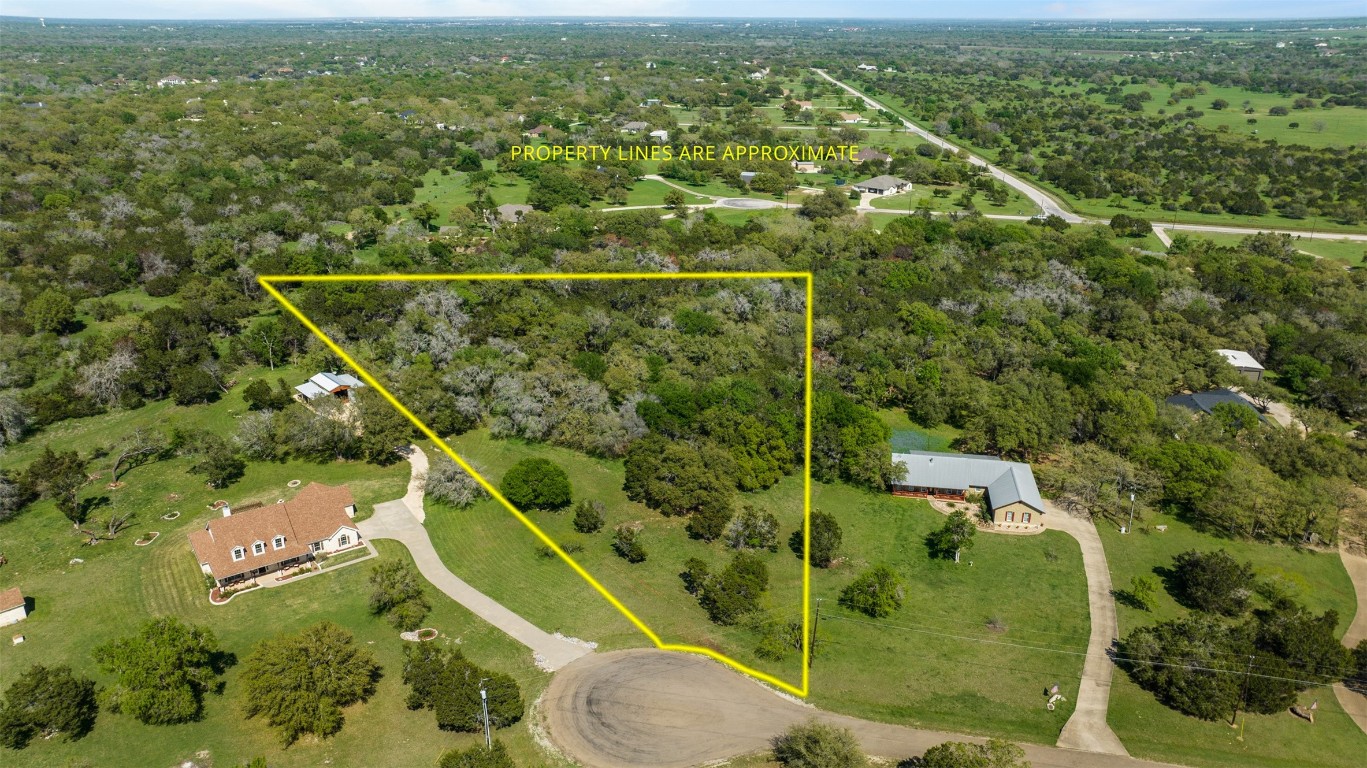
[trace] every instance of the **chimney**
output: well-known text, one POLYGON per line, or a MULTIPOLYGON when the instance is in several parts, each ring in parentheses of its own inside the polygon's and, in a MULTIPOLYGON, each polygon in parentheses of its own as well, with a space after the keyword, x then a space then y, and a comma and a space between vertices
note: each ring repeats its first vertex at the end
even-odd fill
POLYGON ((222 516, 226 518, 227 517, 231 516, 232 512, 230 505, 224 504, 221 509, 222 511, 222 516))
POLYGON ((212 532, 211 525, 206 523, 205 527, 205 531, 209 533, 212 542, 214 539, 212 532))

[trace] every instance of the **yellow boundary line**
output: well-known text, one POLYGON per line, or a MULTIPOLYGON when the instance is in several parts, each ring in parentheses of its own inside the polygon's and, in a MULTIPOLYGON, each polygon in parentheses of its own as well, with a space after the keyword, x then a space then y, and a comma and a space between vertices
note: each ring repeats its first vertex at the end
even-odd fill
POLYGON ((582 273, 365 274, 301 275, 267 275, 258 277, 257 283, 426 436, 589 584, 661 650, 702 654, 800 697, 805 697, 809 694, 810 644, 810 555, 812 403, 813 278, 811 272, 768 272, 582 273), (804 422, 802 619, 801 684, 796 686, 750 667, 716 651, 704 647, 663 642, 657 634, 505 497, 432 430, 407 408, 373 376, 283 295, 274 283, 511 281, 660 280, 719 280, 724 279, 802 279, 805 283, 804 422))

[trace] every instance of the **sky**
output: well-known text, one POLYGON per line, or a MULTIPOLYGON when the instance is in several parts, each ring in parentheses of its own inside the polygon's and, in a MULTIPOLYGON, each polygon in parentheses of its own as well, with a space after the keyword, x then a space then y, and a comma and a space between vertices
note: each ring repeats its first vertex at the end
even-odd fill
POLYGON ((262 19, 362 17, 558 16, 730 17, 787 18, 837 18, 835 10, 857 8, 858 18, 1055 19, 1217 19, 1329 18, 1367 15, 1367 0, 1146 0, 976 0, 955 4, 937 0, 863 0, 855 6, 826 0, 751 0, 743 5, 730 0, 153 0, 133 3, 116 0, 2 0, 0 15, 29 17, 131 19, 262 19))

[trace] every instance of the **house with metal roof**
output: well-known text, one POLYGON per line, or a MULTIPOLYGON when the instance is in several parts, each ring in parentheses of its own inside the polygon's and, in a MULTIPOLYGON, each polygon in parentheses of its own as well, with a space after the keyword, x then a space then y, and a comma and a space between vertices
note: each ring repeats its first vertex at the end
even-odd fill
POLYGON ((993 523, 998 527, 1009 529, 1035 529, 1043 527, 1045 510, 1030 465, 1020 462, 1005 461, 992 456, 921 451, 891 454, 893 463, 902 465, 907 469, 904 478, 892 484, 892 493, 897 496, 962 500, 970 490, 983 493, 993 523))
POLYGON ((861 192, 883 195, 898 193, 911 188, 911 182, 889 175, 881 175, 871 179, 853 184, 854 189, 861 192))
POLYGON ((1260 381, 1265 370, 1261 363, 1254 358, 1247 352, 1241 350, 1223 349, 1218 349, 1214 351, 1220 355, 1232 366, 1252 381, 1260 381))
MULTIPOLYGON (((1165 402, 1170 405, 1178 406, 1197 413, 1211 414, 1216 406, 1223 403, 1228 403, 1250 407, 1257 413, 1258 407, 1240 393, 1230 389, 1223 388, 1199 392, 1175 395, 1166 398, 1165 402)), ((1259 413, 1259 420, 1265 420, 1263 416, 1259 413)))
POLYGON ((327 395, 351 399, 353 389, 364 388, 366 385, 358 379, 348 374, 331 372, 320 372, 301 385, 295 387, 296 396, 306 403, 327 395))

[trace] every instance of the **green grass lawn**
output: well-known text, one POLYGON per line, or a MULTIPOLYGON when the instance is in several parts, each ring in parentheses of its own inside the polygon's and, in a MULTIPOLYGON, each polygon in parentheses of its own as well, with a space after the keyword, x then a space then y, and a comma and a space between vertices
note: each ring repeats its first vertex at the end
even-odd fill
MULTIPOLYGON (((1340 260, 1352 265, 1360 266, 1367 262, 1367 242, 1347 240, 1328 240, 1303 238, 1296 241, 1295 248, 1323 258, 1340 260)), ((1177 230, 1169 234, 1181 234, 1210 241, 1220 246, 1233 247, 1238 246, 1245 236, 1233 234, 1189 232, 1177 230)))
MULTIPOLYGON (((1205 766, 1348 766, 1361 764, 1353 755, 1367 753, 1367 738, 1344 713, 1329 688, 1312 688, 1297 697, 1302 706, 1318 699, 1320 708, 1313 726, 1287 713, 1247 716, 1244 742, 1224 721, 1211 723, 1188 717, 1168 708, 1133 683, 1123 671, 1115 671, 1108 722, 1134 756, 1205 766)), ((1339 612, 1341 631, 1351 622, 1356 603, 1353 588, 1335 552, 1299 551, 1289 547, 1217 538, 1195 530, 1175 517, 1152 512, 1132 535, 1120 535, 1112 525, 1098 525, 1116 589, 1127 590, 1132 576, 1153 574, 1153 568, 1168 566, 1176 554, 1191 549, 1207 551, 1223 548, 1238 559, 1252 561, 1259 578, 1280 580, 1310 609, 1317 612, 1332 608, 1339 612), (1156 525, 1167 525, 1166 532, 1157 532, 1156 525)), ((1122 636, 1133 628, 1184 615, 1187 611, 1160 589, 1153 612, 1138 610, 1120 601, 1117 610, 1122 636)))
MULTIPOLYGON (((1054 681, 1075 692, 1082 657, 1071 654, 1005 647, 987 641, 1085 648, 1088 626, 1080 553, 1070 539, 1053 532, 1040 537, 981 536, 970 566, 929 561, 922 539, 944 519, 921 502, 889 498, 843 486, 814 486, 814 506, 837 515, 844 528, 844 565, 813 573, 813 596, 825 598, 821 637, 826 649, 813 668, 813 703, 825 708, 886 721, 981 732, 1052 744, 1069 712, 1048 712, 1039 693, 1054 681), (840 590, 872 562, 896 567, 908 583, 905 608, 875 627, 855 620, 834 604, 840 590), (991 616, 1001 616, 1004 631, 985 626, 991 616), (1019 591, 992 588, 1008 582, 1021 584, 1019 591)), ((569 472, 577 498, 597 499, 608 505, 605 532, 585 536, 572 531, 570 513, 532 512, 533 520, 558 542, 584 545, 573 557, 667 641, 708 646, 785 680, 797 681, 796 653, 782 663, 756 658, 754 631, 713 626, 677 578, 684 558, 699 557, 718 567, 730 556, 720 545, 688 540, 680 520, 668 519, 624 499, 621 462, 592 459, 563 449, 492 439, 480 430, 454 438, 450 445, 494 481, 520 457, 548 457, 569 472), (643 521, 648 561, 632 566, 611 553, 609 528, 622 521, 643 521)), ((563 563, 540 555, 531 533, 492 501, 483 501, 461 511, 436 504, 425 523, 447 565, 462 578, 548 631, 558 630, 614 648, 649 645, 649 641, 563 563)), ((785 545, 776 553, 764 553, 773 586, 763 605, 772 617, 796 617, 800 609, 800 567, 785 545)), ((772 511, 780 519, 783 543, 801 521, 800 479, 792 476, 768 491, 741 500, 772 511)))
MULTIPOLYGON (((630 189, 624 206, 664 206, 664 197, 675 188, 663 183, 652 180, 638 180, 630 189)), ((696 194, 685 194, 686 204, 690 206, 708 204, 713 202, 711 198, 696 194)), ((609 208, 618 207, 605 201, 593 201, 592 208, 609 208)))
POLYGON ((962 431, 945 423, 933 428, 926 428, 911 421, 904 410, 884 409, 877 412, 881 421, 893 430, 893 451, 899 451, 904 444, 908 449, 953 452, 949 445, 958 437, 962 431), (912 448, 911 446, 925 444, 925 448, 912 448))
POLYGON ((863 492, 843 486, 817 486, 814 506, 835 514, 842 524, 847 562, 831 569, 818 569, 813 576, 813 597, 823 599, 818 655, 812 668, 813 704, 867 718, 917 726, 1001 736, 1052 745, 1073 707, 1069 702, 1050 713, 1042 690, 1057 682, 1070 702, 1075 699, 1089 628, 1085 583, 1078 544, 1057 531, 1029 537, 981 533, 961 564, 929 558, 923 539, 945 521, 924 502, 863 492), (870 563, 893 566, 907 583, 904 606, 884 621, 845 611, 836 604, 840 590, 870 563), (987 626, 994 617, 1000 629, 987 626))
MULTIPOLYGON (((432 224, 439 226, 449 224, 449 214, 453 208, 464 205, 474 199, 466 183, 469 173, 454 171, 444 176, 438 170, 430 170, 423 176, 424 186, 416 190, 414 204, 431 203, 440 213, 432 224)), ((520 176, 496 173, 489 191, 495 205, 512 204, 525 204, 530 184, 520 176)), ((394 206, 393 212, 406 216, 407 206, 394 206)), ((485 161, 487 170, 495 170, 494 161, 485 161)))
MULTIPOLYGON (((282 768, 324 765, 361 768, 431 765, 443 750, 478 743, 479 737, 438 731, 430 712, 410 712, 404 705, 406 690, 400 679, 402 641, 388 624, 368 614, 368 564, 356 565, 276 587, 240 595, 224 606, 210 606, 203 578, 188 544, 187 534, 217 514, 205 507, 216 496, 238 501, 289 496, 288 478, 350 484, 359 499, 393 498, 403 492, 406 465, 382 470, 346 464, 316 466, 296 463, 253 465, 244 479, 227 491, 210 491, 186 476, 180 460, 140 467, 126 475, 127 485, 115 492, 144 512, 118 539, 84 546, 49 502, 42 502, 0 527, 8 564, 0 570, 0 589, 18 585, 34 602, 34 613, 11 630, 27 637, 23 645, 0 644, 0 686, 6 686, 33 663, 66 664, 104 684, 111 680, 96 669, 89 653, 95 645, 130 634, 148 617, 169 615, 212 628, 224 648, 242 660, 259 640, 328 619, 345 627, 380 660, 385 672, 372 699, 347 709, 343 731, 329 739, 306 738, 285 750, 263 722, 243 719, 239 666, 228 669, 223 694, 206 696, 203 720, 178 726, 145 726, 126 716, 102 712, 91 735, 74 743, 38 740, 21 753, 8 753, 2 763, 17 766, 168 766, 196 758, 201 765, 233 766, 260 754, 282 768), (134 547, 133 540, 144 530, 159 530, 162 535, 148 547, 134 547), (176 521, 163 521, 159 515, 172 509, 183 512, 176 521), (172 487, 184 495, 174 502, 165 496, 172 487)), ((436 642, 456 642, 477 663, 510 674, 520 682, 529 703, 544 687, 549 676, 533 667, 528 651, 428 586, 428 597, 435 610, 425 622, 446 636, 436 642)), ((559 765, 536 746, 526 724, 500 732, 520 765, 559 765)), ((382 540, 375 545, 384 559, 409 559, 405 549, 382 540)))
MULTIPOLYGON (((956 201, 965 189, 966 185, 935 186, 929 185, 919 185, 910 192, 877 197, 872 202, 872 206, 877 209, 906 211, 909 205, 912 211, 923 205, 935 212, 951 212, 965 210, 956 201), (931 193, 931 189, 947 189, 952 193, 947 197, 937 197, 931 193)), ((984 214, 1029 216, 1039 213, 1039 208, 1030 200, 1018 192, 1012 190, 1008 201, 1002 205, 993 204, 980 194, 974 198, 974 205, 984 214)))

